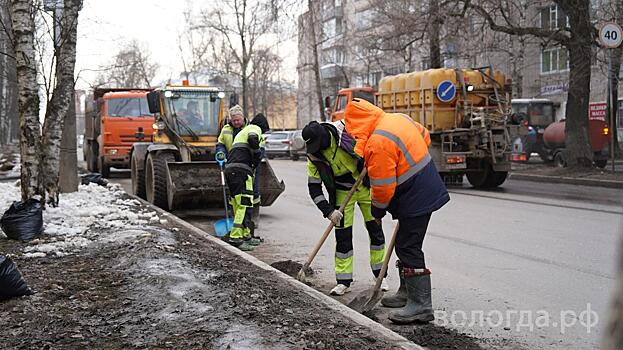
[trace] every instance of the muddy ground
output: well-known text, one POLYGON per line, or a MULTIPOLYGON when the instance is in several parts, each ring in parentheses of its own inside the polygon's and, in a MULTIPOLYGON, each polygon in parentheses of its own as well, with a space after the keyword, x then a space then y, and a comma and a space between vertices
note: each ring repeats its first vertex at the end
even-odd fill
POLYGON ((0 239, 1 254, 15 254, 14 259, 29 285, 37 292, 33 295, 0 302, 0 343, 3 349, 89 349, 93 348, 134 349, 184 348, 287 349, 388 349, 393 345, 373 337, 362 327, 318 304, 316 300, 279 282, 275 274, 255 267, 201 237, 181 230, 176 232, 161 226, 149 226, 141 232, 119 232, 119 239, 93 245, 74 255, 57 258, 24 259, 19 256, 26 243, 0 239))
MULTIPOLYGON (((537 161, 538 162, 520 163, 516 162, 512 164, 512 169, 511 174, 519 174, 538 175, 575 178, 597 180, 623 181, 623 172, 619 171, 613 172, 609 161, 605 169, 594 168, 590 169, 583 169, 561 168, 553 166, 551 163, 544 163, 537 161)), ((617 160, 618 164, 622 161, 621 160, 617 160)))

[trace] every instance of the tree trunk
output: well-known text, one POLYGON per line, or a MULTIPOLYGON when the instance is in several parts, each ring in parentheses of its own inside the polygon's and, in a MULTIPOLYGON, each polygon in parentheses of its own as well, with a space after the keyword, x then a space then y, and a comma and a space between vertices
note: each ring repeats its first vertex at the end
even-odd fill
POLYGON ((39 121, 39 100, 36 70, 36 61, 34 45, 34 33, 35 29, 34 16, 35 9, 31 0, 14 0, 10 4, 16 58, 17 80, 19 95, 18 106, 20 117, 20 127, 21 133, 20 144, 21 166, 21 189, 22 201, 40 195, 38 184, 39 174, 39 155, 41 131, 39 121))
POLYGON ((43 131, 41 169, 41 180, 40 184, 47 194, 47 203, 55 207, 58 205, 59 195, 59 182, 60 148, 65 117, 68 112, 74 89, 74 72, 76 57, 76 49, 78 14, 82 6, 82 0, 64 0, 65 7, 63 13, 60 45, 57 53, 56 84, 50 102, 48 103, 43 131))
POLYGON ((593 40, 592 27, 589 14, 589 0, 558 0, 558 3, 569 17, 569 23, 572 30, 571 38, 566 45, 569 52, 569 87, 565 112, 566 124, 566 157, 567 165, 571 167, 592 167, 593 154, 588 137, 588 111, 590 91, 591 65, 592 56, 591 51, 593 40))
POLYGON ((318 104, 319 110, 319 116, 321 121, 326 121, 327 117, 325 112, 322 93, 320 72, 320 68, 318 56, 318 39, 316 35, 316 23, 314 7, 312 0, 308 0, 309 14, 310 20, 311 38, 313 58, 313 67, 315 78, 315 85, 318 104))
POLYGON ((5 30, 0 30, 0 45, 3 55, 0 55, 0 74, 1 86, 0 91, 2 98, 0 101, 0 144, 15 143, 19 140, 20 129, 19 126, 20 121, 17 109, 17 87, 16 76, 15 55, 11 35, 11 20, 9 4, 9 0, 0 0, 0 19, 5 26, 5 30))
POLYGON ((440 12, 439 5, 439 0, 429 0, 429 13, 431 17, 431 28, 429 32, 429 40, 430 62, 430 68, 442 68, 441 55, 441 46, 440 42, 441 28, 441 23, 439 17, 438 18, 440 12))

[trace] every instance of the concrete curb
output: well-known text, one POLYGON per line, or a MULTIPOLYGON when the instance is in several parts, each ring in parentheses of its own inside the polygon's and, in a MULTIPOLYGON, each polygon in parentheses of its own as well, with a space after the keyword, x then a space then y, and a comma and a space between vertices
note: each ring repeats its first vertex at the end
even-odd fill
POLYGON ((538 175, 515 173, 511 173, 509 179, 514 180, 530 181, 535 182, 556 183, 578 185, 599 187, 623 189, 623 181, 605 180, 590 179, 586 179, 567 177, 548 176, 544 175, 538 175))
POLYGON ((176 224, 196 234, 254 265, 262 269, 273 273, 296 289, 309 296, 315 299, 322 305, 339 314, 368 329, 373 336, 384 339, 389 342, 395 344, 396 348, 414 350, 424 350, 426 349, 414 343, 400 335, 378 323, 351 309, 330 297, 304 284, 284 273, 263 262, 251 255, 244 252, 192 225, 171 213, 154 206, 150 203, 134 195, 127 194, 160 214, 166 214, 166 217, 176 224))

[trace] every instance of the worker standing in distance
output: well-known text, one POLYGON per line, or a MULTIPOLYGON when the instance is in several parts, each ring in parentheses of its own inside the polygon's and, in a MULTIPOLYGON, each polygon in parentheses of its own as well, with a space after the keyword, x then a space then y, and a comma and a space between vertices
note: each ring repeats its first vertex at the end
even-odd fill
MULTIPOLYGON (((428 151, 430 140, 429 131, 406 115, 387 113, 369 102, 356 98, 347 104, 345 111, 345 119, 346 129, 356 140, 355 152, 364 158, 370 179, 372 203, 372 215, 380 222, 388 211, 398 221, 399 227, 395 244, 395 250, 401 264, 399 271, 404 288, 402 299, 399 292, 393 298, 391 306, 403 308, 389 314, 389 318, 392 322, 402 324, 417 322, 429 322, 434 320, 432 305, 430 271, 426 265, 422 245, 432 213, 439 209, 449 201, 449 195, 428 151)), ((387 305, 387 298, 383 304, 387 305)))
MULTIPOLYGON (((270 129, 266 118, 256 117, 235 136, 229 154, 225 168, 226 181, 232 197, 230 202, 234 212, 234 224, 232 230, 222 239, 244 251, 252 251, 254 247, 260 244, 260 240, 252 237, 251 227, 251 210, 253 206, 253 174, 261 159, 261 152, 260 147, 263 142, 263 133, 270 129)), ((217 154, 221 158, 224 154, 217 154)))
MULTIPOLYGON (((312 121, 302 129, 302 136, 306 143, 309 195, 323 215, 335 224, 336 249, 335 254, 335 269, 337 284, 329 293, 333 295, 342 295, 350 291, 350 285, 353 280, 353 227, 355 204, 358 204, 364 219, 370 242, 370 264, 374 276, 378 277, 384 260, 385 250, 385 240, 381 226, 376 222, 371 214, 371 204, 369 184, 365 185, 362 183, 344 209, 344 214, 340 213, 338 209, 355 183, 363 167, 363 160, 353 152, 354 140, 344 130, 343 120, 332 123, 320 123, 312 121), (329 196, 329 201, 323 195, 322 185, 323 183, 329 196)), ((382 290, 388 290, 388 285, 383 278, 382 290)))
POLYGON ((218 138, 216 148, 216 152, 223 152, 227 158, 228 154, 232 147, 234 139, 238 133, 247 124, 243 114, 243 109, 238 104, 229 109, 229 122, 223 126, 218 138))

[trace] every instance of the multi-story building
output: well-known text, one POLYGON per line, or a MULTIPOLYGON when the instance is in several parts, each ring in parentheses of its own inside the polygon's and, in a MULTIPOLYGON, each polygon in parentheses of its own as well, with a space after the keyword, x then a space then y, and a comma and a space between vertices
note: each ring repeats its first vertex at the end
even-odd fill
MULTIPOLYGON (((423 42, 412 45, 407 55, 396 52, 375 50, 369 43, 379 38, 385 27, 376 22, 376 9, 369 0, 320 0, 315 2, 315 19, 311 20, 309 11, 299 17, 299 83, 297 115, 299 128, 311 119, 319 119, 315 86, 312 44, 317 43, 323 96, 333 96, 340 88, 366 85, 377 87, 381 77, 411 70, 428 68, 427 44, 423 42), (315 25, 316 39, 312 40, 310 26, 315 25)), ((569 63, 567 49, 552 42, 531 37, 510 36, 502 33, 492 32, 484 21, 473 15, 463 20, 453 20, 443 24, 441 44, 442 65, 446 67, 474 67, 491 66, 504 72, 513 82, 514 98, 546 98, 555 102, 557 119, 564 118, 569 80, 569 63)), ((518 23, 524 26, 536 26, 545 29, 557 29, 567 24, 567 18, 559 7, 551 2, 525 2, 525 8, 517 10, 518 23)), ((591 102, 606 102, 607 80, 607 64, 605 50, 594 47, 594 59, 591 63, 591 102)), ((600 10, 594 9, 595 24, 599 22, 600 10)), ((619 99, 618 107, 623 111, 623 99, 619 99)), ((619 113, 619 125, 623 124, 623 113, 619 113)))

